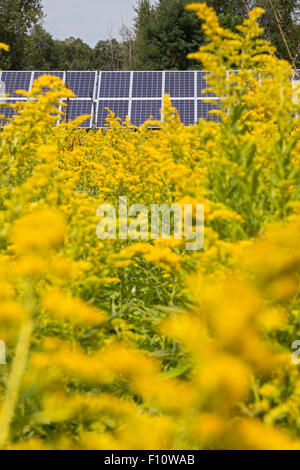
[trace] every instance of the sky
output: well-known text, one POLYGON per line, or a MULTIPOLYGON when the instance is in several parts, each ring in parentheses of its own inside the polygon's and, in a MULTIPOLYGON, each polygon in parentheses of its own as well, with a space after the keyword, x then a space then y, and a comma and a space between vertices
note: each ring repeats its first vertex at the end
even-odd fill
POLYGON ((44 28, 52 35, 54 39, 64 39, 71 36, 80 38, 91 46, 94 47, 98 40, 110 38, 110 36, 119 38, 119 30, 123 22, 128 26, 133 26, 134 11, 133 7, 138 2, 135 0, 42 0, 46 16, 44 24, 44 28))

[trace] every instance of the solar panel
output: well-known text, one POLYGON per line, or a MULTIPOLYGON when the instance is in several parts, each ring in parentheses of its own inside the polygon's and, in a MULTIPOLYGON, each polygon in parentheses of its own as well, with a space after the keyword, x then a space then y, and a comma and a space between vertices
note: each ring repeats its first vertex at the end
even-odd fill
MULTIPOLYGON (((92 104, 91 100, 82 100, 70 99, 69 102, 68 117, 70 121, 75 119, 83 115, 92 115, 92 104)), ((82 123, 80 127, 83 128, 91 128, 92 126, 92 118, 88 118, 87 120, 82 123)), ((66 115, 67 111, 67 107, 65 105, 63 108, 62 106, 62 110, 66 115)), ((66 100, 63 101, 66 103, 66 100)))
POLYGON ((129 100, 99 100, 98 104, 97 123, 97 128, 102 128, 107 127, 107 123, 105 119, 106 119, 108 115, 108 110, 104 108, 108 108, 115 113, 117 118, 118 116, 123 121, 124 121, 129 111, 129 100))
POLYGON ((160 111, 162 107, 162 103, 161 100, 132 100, 131 117, 131 121, 133 125, 138 126, 142 125, 146 121, 151 117, 155 120, 159 120, 161 119, 160 115, 160 111))
POLYGON ((96 81, 97 72, 92 71, 82 72, 78 72, 72 71, 67 73, 66 81, 69 87, 75 94, 77 98, 89 98, 94 97, 95 93, 96 81))
POLYGON ((34 74, 34 80, 38 79, 40 76, 44 76, 44 75, 48 76, 52 76, 60 78, 62 80, 64 80, 64 72, 60 71, 35 71, 34 74))
POLYGON ((215 97, 217 96, 213 93, 212 92, 204 93, 202 92, 206 89, 209 88, 209 84, 208 84, 206 79, 207 77, 210 73, 201 71, 202 72, 197 72, 197 97, 215 97))
MULTIPOLYGON (((44 75, 57 77, 64 81, 64 72, 60 71, 35 71, 34 74, 34 81, 38 79, 39 77, 44 76, 44 75)), ((48 87, 44 87, 41 89, 45 92, 46 92, 50 89, 48 87)))
POLYGON ((238 70, 230 70, 226 72, 227 80, 228 81, 229 81, 231 86, 236 86, 237 84, 237 83, 234 79, 235 77, 239 75, 239 74, 238 70))
POLYGON ((197 120, 202 119, 208 120, 211 121, 216 121, 216 122, 220 121, 220 117, 214 113, 210 113, 210 111, 220 109, 220 100, 212 100, 208 102, 206 102, 202 100, 197 100, 197 120))
POLYGON ((176 108, 178 112, 180 119, 183 124, 187 126, 195 123, 195 101, 190 99, 191 100, 172 100, 172 106, 176 108))
POLYGON ((17 97, 15 91, 20 89, 24 90, 29 91, 31 86, 31 82, 32 72, 27 71, 23 72, 11 71, 3 71, 1 77, 1 81, 5 83, 6 93, 10 94, 11 97, 17 97))
POLYGON ((176 72, 165 72, 165 93, 169 95, 174 98, 186 98, 190 97, 191 98, 195 96, 195 77, 194 72, 180 72, 174 71, 176 72))
POLYGON ((131 72, 101 72, 100 84, 99 91, 99 98, 129 98, 130 88, 130 82, 131 72))
MULTIPOLYGON (((1 119, 0 117, 0 127, 2 127, 7 124, 7 119, 10 119, 16 115, 17 115, 17 113, 15 109, 10 107, 3 106, 3 103, 0 103, 0 114, 2 117, 3 115, 5 119, 1 119)), ((9 99, 8 101, 7 99, 5 104, 15 104, 20 101, 26 102, 25 100, 9 99)))
POLYGON ((162 98, 162 82, 163 76, 162 72, 135 72, 133 76, 133 83, 132 98, 162 98))

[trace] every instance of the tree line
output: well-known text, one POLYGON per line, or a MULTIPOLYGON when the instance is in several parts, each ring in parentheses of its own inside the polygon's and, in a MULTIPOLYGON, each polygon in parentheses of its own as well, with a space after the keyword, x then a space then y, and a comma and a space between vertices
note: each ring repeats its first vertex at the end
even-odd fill
MULTIPOLYGON (((71 70, 185 70, 199 68, 199 64, 187 59, 187 54, 195 50, 204 43, 204 37, 201 31, 201 22, 194 13, 184 9, 190 0, 150 0, 136 0, 134 27, 131 29, 124 25, 120 28, 120 39, 110 38, 106 40, 99 40, 93 48, 79 38, 70 37, 64 40, 55 39, 43 26, 44 15, 41 0, 0 0, 0 41, 10 45, 10 55, 1 54, 0 59, 2 68, 13 70, 62 70, 67 67, 71 70)), ((278 57, 287 59, 300 68, 300 0, 207 0, 206 3, 214 7, 219 17, 221 26, 234 30, 246 17, 248 9, 258 6, 266 10, 260 22, 265 29, 265 37, 270 40, 277 49, 278 57)))

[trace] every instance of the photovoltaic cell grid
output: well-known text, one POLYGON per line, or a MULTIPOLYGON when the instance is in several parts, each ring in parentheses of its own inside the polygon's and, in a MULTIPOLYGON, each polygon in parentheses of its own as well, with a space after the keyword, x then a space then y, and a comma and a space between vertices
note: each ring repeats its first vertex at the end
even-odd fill
MULTIPOLYGON (((7 119, 10 119, 17 114, 16 110, 15 109, 10 107, 11 106, 3 106, 1 102, 0 100, 0 116, 3 116, 4 116, 4 120, 0 117, 0 127, 3 127, 6 123, 7 125, 7 119)), ((21 100, 12 99, 8 101, 10 102, 5 103, 8 105, 12 104, 16 104, 16 103, 21 100)))
POLYGON ((96 84, 97 72, 78 72, 72 71, 67 73, 66 81, 69 87, 75 94, 77 98, 84 98, 89 99, 94 96, 95 84, 96 84))
POLYGON ((97 123, 97 128, 102 128, 107 127, 106 119, 108 115, 108 110, 104 108, 110 109, 111 111, 115 113, 117 118, 118 116, 123 122, 128 114, 129 108, 129 100, 99 100, 98 104, 97 123))
POLYGON ((99 95, 99 99, 104 98, 109 98, 107 99, 116 98, 125 98, 129 99, 131 72, 101 72, 100 79, 99 95))
POLYGON ((56 114, 56 112, 51 113, 51 116, 55 116, 57 118, 57 122, 61 122, 64 118, 65 117, 60 114, 58 114, 58 112, 63 112, 64 111, 64 107, 56 104, 54 106, 57 110, 58 111, 56 114))
POLYGON ((195 94, 195 76, 194 72, 179 72, 165 72, 165 91, 164 89, 165 94, 169 94, 171 98, 194 98, 195 94))
MULTIPOLYGON (((300 84, 300 70, 296 69, 298 70, 293 70, 290 79, 292 84, 292 88, 294 89, 299 88, 300 84)), ((299 92, 297 92, 298 98, 299 96, 299 92)), ((0 85, 1 87, 1 83, 0 85)))
POLYGON ((131 117, 131 121, 133 125, 138 126, 142 125, 146 121, 151 117, 155 120, 160 120, 160 112, 162 105, 161 100, 132 100, 131 117))
POLYGON ((220 117, 214 113, 210 113, 210 111, 217 110, 219 110, 221 105, 220 100, 212 100, 208 102, 206 102, 202 100, 197 100, 197 121, 200 119, 205 119, 211 121, 220 121, 220 117))
POLYGON ((32 72, 27 72, 7 71, 3 71, 1 75, 1 81, 5 83, 6 94, 7 93, 11 95, 11 97, 16 97, 20 96, 15 93, 15 91, 20 89, 28 91, 30 90, 31 82, 32 72))
MULTIPOLYGON (((92 102, 89 100, 84 100, 70 99, 69 102, 68 117, 70 121, 74 120, 80 116, 87 115, 93 116, 92 115, 92 102)), ((92 118, 93 117, 89 118, 80 125, 80 128, 91 128, 92 126, 92 118)), ((67 106, 63 106, 65 107, 62 107, 62 112, 67 113, 67 106)), ((66 100, 64 100, 65 105, 66 104, 66 100)))
POLYGON ((162 98, 162 79, 163 75, 162 72, 134 72, 133 77, 133 83, 132 98, 162 98))
POLYGON ((44 75, 48 76, 52 76, 60 78, 62 80, 64 80, 64 72, 60 71, 35 71, 34 74, 34 80, 38 79, 39 77, 44 75))
POLYGON ((191 100, 172 100, 172 106, 176 108, 177 110, 182 123, 186 126, 190 125, 195 123, 195 101, 190 99, 191 100))

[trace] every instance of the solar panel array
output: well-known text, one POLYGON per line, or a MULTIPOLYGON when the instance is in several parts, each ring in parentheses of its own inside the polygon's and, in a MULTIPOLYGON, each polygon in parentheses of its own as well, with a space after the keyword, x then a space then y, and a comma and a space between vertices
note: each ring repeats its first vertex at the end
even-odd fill
MULTIPOLYGON (((82 115, 93 115, 80 126, 86 128, 96 127, 101 128, 107 127, 108 108, 124 121, 127 115, 133 125, 140 126, 151 117, 157 121, 162 119, 161 110, 163 106, 163 98, 165 94, 169 94, 173 105, 177 110, 181 120, 187 126, 196 123, 200 118, 210 120, 218 121, 218 116, 211 112, 220 108, 221 100, 212 92, 202 93, 208 86, 206 78, 210 73, 206 71, 153 71, 135 72, 121 71, 116 72, 76 71, 63 72, 59 71, 32 71, 0 71, 0 115, 10 118, 14 113, 13 109, 1 106, 2 102, 13 103, 17 100, 26 100, 15 93, 19 89, 30 91, 35 80, 42 75, 48 75, 61 78, 77 96, 68 101, 68 116, 70 120, 82 115), (9 98, 4 98, 3 94, 9 94, 9 98)), ((63 106, 62 112, 67 109, 63 106)), ((5 121, 0 122, 1 127, 5 121)))
MULTIPOLYGON (((2 114, 7 119, 9 119, 15 116, 17 113, 15 109, 9 106, 5 107, 1 106, 1 100, 0 103, 0 127, 4 126, 5 125, 5 121, 1 119, 2 114)), ((12 100, 10 100, 8 104, 10 105, 15 104, 19 100, 14 99, 12 100)))

